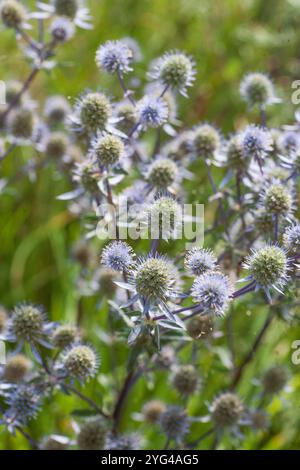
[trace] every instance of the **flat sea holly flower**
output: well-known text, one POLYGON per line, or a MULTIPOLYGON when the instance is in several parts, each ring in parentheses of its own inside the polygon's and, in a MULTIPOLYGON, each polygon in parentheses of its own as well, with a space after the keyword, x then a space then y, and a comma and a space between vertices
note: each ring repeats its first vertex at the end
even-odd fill
POLYGON ((67 99, 60 95, 54 95, 47 98, 44 107, 44 114, 47 122, 51 126, 62 123, 65 123, 68 115, 71 113, 71 108, 69 103, 67 99))
POLYGON ((186 413, 185 409, 178 406, 169 406, 166 410, 161 416, 159 422, 162 430, 170 440, 173 440, 177 443, 181 443, 186 435, 189 431, 190 425, 190 420, 186 413))
POLYGON ((181 166, 174 161, 168 158, 164 158, 163 156, 158 156, 146 167, 145 174, 145 178, 147 182, 147 187, 159 192, 163 191, 167 191, 174 194, 178 189, 178 185, 181 181, 184 176, 189 176, 189 173, 181 166))
POLYGON ((252 254, 247 257, 243 267, 250 272, 248 277, 244 279, 244 281, 249 280, 253 282, 256 288, 256 290, 263 289, 270 300, 271 298, 270 291, 272 288, 281 294, 283 294, 282 289, 288 281, 289 277, 288 273, 290 268, 290 262, 284 249, 276 245, 268 245, 256 250, 252 250, 252 254))
POLYGON ((75 28, 73 22, 67 18, 61 17, 56 17, 51 23, 49 31, 54 40, 58 43, 62 43, 67 41, 71 39, 74 35, 75 31, 75 28))
POLYGON ((170 51, 165 54, 154 62, 153 68, 149 73, 150 78, 152 78, 156 80, 166 89, 170 88, 176 90, 184 96, 187 97, 187 88, 192 86, 196 74, 194 66, 194 61, 188 56, 182 52, 178 51, 170 51))
POLYGON ((207 159, 213 158, 217 154, 221 147, 221 137, 219 131, 213 126, 209 124, 205 123, 197 126, 192 129, 192 133, 190 135, 190 148, 196 158, 200 157, 207 159))
POLYGON ((125 147, 123 142, 120 137, 112 134, 98 132, 92 140, 90 149, 89 150, 89 154, 90 158, 105 168, 110 168, 120 163, 122 159, 125 155, 125 147))
POLYGON ((240 133, 240 137, 244 156, 249 158, 253 158, 257 162, 261 168, 265 158, 272 150, 272 139, 269 131, 254 125, 249 125, 244 131, 240 133))
POLYGON ((8 430, 13 433, 16 426, 23 426, 36 417, 41 408, 41 402, 42 396, 33 385, 21 384, 16 386, 11 392, 7 394, 5 401, 8 407, 3 416, 3 421, 7 426, 8 430))
POLYGON ((203 312, 218 316, 223 316, 228 308, 233 290, 230 280, 226 275, 216 271, 209 271, 197 277, 194 282, 191 289, 191 295, 194 301, 203 307, 203 312))
POLYGON ((224 432, 228 431, 236 437, 241 438, 239 427, 242 425, 250 424, 247 415, 248 414, 243 402, 238 395, 232 392, 224 392, 215 398, 209 406, 210 418, 214 426, 216 432, 219 437, 220 438, 224 432))
POLYGON ((134 263, 134 253, 131 247, 126 243, 122 241, 113 241, 106 246, 103 250, 101 256, 101 263, 107 267, 115 271, 124 272, 128 272, 132 267, 134 263))
POLYGON ((283 217, 287 220, 290 220, 291 215, 295 210, 293 193, 289 187, 286 183, 273 179, 270 183, 265 186, 261 193, 259 202, 261 206, 268 213, 276 217, 283 217))
POLYGON ((193 275, 198 276, 203 274, 208 271, 215 271, 217 264, 217 260, 215 256, 211 250, 202 248, 194 247, 186 253, 184 261, 185 267, 188 272, 193 275))
POLYGON ((141 128, 145 129, 149 128, 156 128, 160 127, 167 122, 168 118, 168 107, 166 101, 162 98, 154 96, 150 96, 146 95, 137 104, 136 113, 137 111, 137 128, 141 128))
POLYGON ((18 33, 18 30, 23 29, 31 29, 30 25, 27 21, 34 17, 34 14, 30 14, 24 6, 17 0, 2 0, 0 3, 0 16, 3 24, 6 28, 10 28, 15 29, 18 33))
POLYGON ((248 73, 243 79, 240 85, 240 93, 242 97, 248 104, 250 108, 257 106, 263 108, 269 105, 282 101, 276 97, 273 84, 269 77, 264 74, 260 73, 248 73))
POLYGON ((99 68, 110 74, 119 73, 122 75, 131 71, 131 64, 133 60, 133 52, 126 42, 121 40, 115 41, 108 41, 101 45, 99 47, 96 53, 96 63, 99 68))
POLYGON ((299 253, 300 251, 300 224, 298 223, 296 224, 291 226, 287 228, 283 235, 283 243, 286 249, 291 253, 299 253))
POLYGON ((297 153, 300 149, 300 138, 298 133, 293 131, 284 131, 278 138, 277 144, 280 151, 283 155, 290 156, 297 153))
POLYGON ((100 361, 97 355, 93 349, 89 346, 81 344, 74 343, 73 345, 69 346, 66 350, 62 352, 58 367, 58 371, 64 376, 65 375, 72 380, 78 380, 84 382, 93 377, 96 373, 98 369, 100 361))
POLYGON ((54 15, 61 16, 65 17, 72 21, 77 26, 84 29, 92 29, 93 27, 90 22, 91 18, 89 11, 86 5, 86 0, 51 0, 49 5, 43 2, 37 2, 37 7, 39 8, 43 18, 50 17, 54 15))

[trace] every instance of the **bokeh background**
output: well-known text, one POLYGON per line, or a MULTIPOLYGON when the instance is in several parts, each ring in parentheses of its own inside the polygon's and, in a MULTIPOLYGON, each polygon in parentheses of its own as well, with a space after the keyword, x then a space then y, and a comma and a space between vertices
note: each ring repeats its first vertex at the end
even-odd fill
MULTIPOLYGON (((251 71, 267 72, 274 80, 278 94, 283 100, 281 105, 273 106, 268 115, 268 125, 273 126, 291 122, 296 108, 291 102, 291 83, 300 77, 300 37, 299 32, 300 0, 173 0, 89 0, 94 26, 92 31, 79 30, 72 41, 59 49, 58 58, 59 65, 54 71, 40 74, 31 89, 31 97, 41 100, 52 94, 64 94, 73 104, 76 98, 85 88, 108 90, 112 97, 122 97, 115 80, 99 73, 95 65, 94 56, 98 45, 106 40, 131 36, 140 43, 144 59, 135 66, 135 74, 143 83, 149 62, 166 50, 173 48, 185 50, 195 58, 198 72, 196 83, 189 93, 189 99, 179 99, 180 118, 188 126, 203 120, 215 123, 225 134, 234 131, 247 122, 257 121, 257 114, 248 112, 238 93, 239 83, 244 74, 251 71)), ((71 189, 69 175, 59 174, 52 165, 38 172, 36 181, 32 182, 26 177, 18 178, 0 198, 0 304, 11 309, 15 303, 25 300, 43 304, 53 321, 75 321, 80 308, 85 335, 98 349, 102 359, 102 366, 98 378, 87 386, 87 390, 94 398, 109 404, 113 399, 111 379, 111 344, 103 341, 101 331, 107 329, 107 304, 103 295, 79 298, 76 282, 81 268, 72 255, 73 245, 83 236, 85 226, 70 215, 64 202, 56 199, 58 195, 71 189)), ((272 418, 272 426, 264 433, 246 433, 241 445, 243 449, 300 449, 300 366, 291 364, 291 343, 300 337, 300 330, 296 322, 291 326, 276 318, 259 351, 249 367, 238 391, 245 400, 257 393, 253 378, 258 378, 271 365, 283 363, 289 372, 289 390, 269 401, 267 410, 272 418)), ((217 392, 225 388, 229 379, 226 338, 218 340, 214 347, 204 346, 200 355, 200 367, 204 388, 189 403, 190 414, 206 415, 206 400, 212 399, 217 392), (220 359, 218 367, 212 367, 217 355, 220 359)), ((159 371, 151 389, 142 378, 130 396, 123 421, 123 429, 134 430, 141 426, 153 449, 161 446, 161 438, 156 430, 147 430, 132 419, 132 414, 140 410, 145 401, 155 397, 174 403, 178 402, 178 397, 168 384, 168 374, 159 371)), ((232 329, 239 360, 247 352, 267 313, 267 309, 247 298, 234 307, 232 329)), ((70 417, 73 410, 83 406, 75 399, 56 395, 54 399, 48 402, 37 420, 30 424, 30 431, 35 438, 51 433, 71 434, 70 417)), ((29 71, 29 66, 17 47, 14 34, 10 31, 0 30, 0 80, 25 79, 29 71)), ((31 157, 30 150, 19 148, 0 166, 0 177, 10 178, 31 157)), ((205 203, 211 191, 202 168, 197 170, 195 189, 190 190, 190 197, 205 203)), ((122 380, 124 365, 129 352, 125 338, 114 345, 118 380, 122 380)), ((14 438, 0 430, 0 449, 28 448, 22 437, 14 438)), ((101 244, 98 240, 90 242, 95 250, 95 258, 99 256, 101 244)), ((172 254, 177 252, 178 247, 170 246, 164 249, 172 254)), ((123 324, 115 333, 121 338, 123 324)), ((212 240, 208 237, 205 245, 212 247, 212 240)), ((25 1, 25 5, 32 6, 35 2, 25 1)), ((195 425, 195 438, 199 434, 195 425)), ((207 221, 211 217, 208 208, 207 221)))

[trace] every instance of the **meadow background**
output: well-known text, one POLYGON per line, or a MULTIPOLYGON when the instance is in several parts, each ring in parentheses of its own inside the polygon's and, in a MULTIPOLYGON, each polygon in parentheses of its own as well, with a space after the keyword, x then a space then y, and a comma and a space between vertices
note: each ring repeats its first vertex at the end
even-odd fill
MULTIPOLYGON (((268 115, 268 126, 291 122, 296 108, 291 102, 291 83, 300 77, 300 37, 299 32, 300 0, 173 0, 89 0, 94 26, 92 31, 78 30, 74 40, 58 49, 59 66, 51 73, 41 73, 31 88, 33 98, 55 94, 62 94, 69 97, 71 104, 85 88, 106 88, 112 96, 121 97, 117 82, 111 77, 100 74, 95 65, 94 56, 98 45, 106 40, 131 36, 139 42, 143 53, 143 60, 135 66, 135 74, 144 81, 148 62, 170 48, 182 49, 194 56, 198 71, 196 83, 189 93, 189 99, 179 99, 179 117, 188 126, 204 120, 214 123, 225 133, 233 132, 247 122, 257 121, 257 114, 248 112, 238 93, 239 83, 244 74, 251 71, 268 72, 273 79, 283 103, 272 107, 268 115)), ((83 224, 70 215, 64 202, 56 199, 58 195, 71 189, 68 175, 58 174, 52 165, 38 172, 34 184, 25 177, 17 179, 6 193, 0 196, 0 303, 9 309, 22 300, 43 304, 53 321, 74 321, 81 308, 85 335, 100 352, 102 363, 99 376, 87 386, 87 390, 98 400, 110 403, 114 398, 111 389, 111 345, 100 341, 101 331, 107 329, 107 306, 103 292, 97 296, 80 298, 75 285, 80 269, 72 254, 72 248, 85 231, 83 224)), ((292 327, 276 317, 261 347, 245 374, 238 391, 246 399, 256 393, 251 379, 260 376, 271 365, 284 364, 289 371, 289 390, 270 400, 267 410, 274 419, 268 432, 247 433, 240 447, 244 449, 300 449, 300 366, 291 364, 291 343, 300 337, 300 328, 296 322, 292 327)), ((204 388, 189 401, 190 414, 203 415, 207 414, 205 400, 211 400, 218 391, 226 386, 226 337, 215 343, 213 348, 203 347, 199 365, 203 378, 204 388), (210 367, 216 355, 223 357, 219 368, 210 367)), ((233 335, 238 361, 247 352, 266 317, 268 308, 254 303, 247 296, 233 307, 233 335)), ((56 433, 71 435, 70 416, 73 410, 83 406, 77 399, 57 395, 52 401, 48 401, 38 419, 30 424, 30 433, 37 439, 45 434, 56 433)), ((151 398, 159 398, 175 404, 179 399, 169 384, 166 372, 158 372, 153 388, 147 388, 144 378, 139 381, 129 399, 123 421, 123 429, 134 430, 141 426, 132 419, 132 414, 139 411, 144 403, 151 398)), ((0 30, 0 80, 25 79, 30 69, 16 45, 15 36, 11 30, 0 30)), ((0 177, 10 178, 30 157, 30 149, 17 149, 0 166, 0 177)), ((204 204, 211 193, 204 171, 198 166, 189 197, 204 204)), ((120 330, 115 332, 117 339, 114 348, 118 379, 121 383, 128 351, 120 323, 120 330)), ((0 430, 0 449, 27 449, 27 443, 19 436, 15 438, 0 430)), ((161 436, 155 431, 142 428, 153 449, 161 447, 161 436)), ((101 242, 95 239, 92 243, 97 261, 101 248, 101 242)), ((179 247, 171 244, 163 248, 170 253, 177 253, 179 247)), ((208 223, 214 206, 210 205, 207 209, 206 218, 208 223)), ((205 245, 214 248, 208 236, 205 245)), ((187 348, 182 351, 183 358, 189 352, 187 348)), ((227 327, 224 319, 223 332, 227 327)))

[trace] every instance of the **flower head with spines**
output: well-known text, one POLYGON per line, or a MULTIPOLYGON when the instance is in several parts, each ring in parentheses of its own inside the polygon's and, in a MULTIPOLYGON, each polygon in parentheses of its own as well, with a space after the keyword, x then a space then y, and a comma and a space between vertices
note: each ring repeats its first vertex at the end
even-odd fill
POLYGON ((50 5, 40 1, 36 3, 41 11, 39 13, 40 17, 44 18, 48 18, 54 15, 66 18, 71 21, 77 26, 84 29, 92 29, 91 21, 91 17, 88 9, 86 5, 86 0, 51 0, 50 5))
POLYGON ((135 255, 132 249, 126 242, 120 241, 113 241, 106 246, 103 250, 101 256, 101 263, 105 266, 115 271, 122 272, 128 272, 132 267, 134 263, 134 257, 135 255))
POLYGON ((133 60, 133 52, 126 42, 121 40, 115 41, 108 41, 101 45, 99 47, 96 53, 96 63, 99 68, 105 71, 110 74, 119 73, 122 75, 131 71, 131 64, 133 60))
POLYGON ((73 114, 70 115, 70 121, 74 126, 74 130, 82 132, 86 132, 89 134, 94 134, 98 131, 103 132, 109 132, 116 133, 116 129, 112 126, 119 120, 113 117, 112 112, 112 106, 110 100, 104 93, 98 92, 92 92, 88 91, 81 96, 76 102, 73 114))
POLYGON ((149 72, 150 77, 160 82, 164 88, 164 89, 169 88, 179 91, 183 96, 187 97, 187 88, 192 86, 195 76, 194 61, 188 56, 182 52, 178 51, 171 51, 166 53, 160 58, 154 62, 153 70, 149 72))
POLYGON ((99 359, 93 348, 87 345, 74 343, 74 344, 70 346, 62 353, 61 360, 59 366, 61 372, 66 374, 71 379, 76 379, 80 381, 80 382, 84 382, 93 377, 96 373, 99 366, 99 359))
POLYGON ((63 43, 70 40, 74 35, 75 31, 75 28, 73 22, 67 18, 63 17, 56 17, 52 22, 50 26, 50 32, 52 36, 54 41, 58 43, 63 43))
POLYGON ((243 99, 248 103, 249 107, 260 106, 258 107, 263 108, 266 106, 280 101, 275 95, 273 84, 269 77, 264 74, 260 73, 248 73, 243 79, 240 86, 240 92, 243 99))
POLYGON ((264 188, 260 196, 260 205, 267 213, 277 217, 281 216, 289 219, 294 209, 293 193, 292 192, 288 185, 281 181, 276 179, 272 179, 264 188))
POLYGON ((261 165, 268 153, 272 151, 272 139, 268 131, 260 127, 253 125, 248 125, 244 131, 240 133, 239 138, 240 138, 244 156, 251 159, 252 158, 256 161, 261 165))
POLYGON ((194 127, 190 136, 190 146, 191 150, 197 158, 198 157, 208 159, 214 157, 219 150, 221 146, 221 137, 219 131, 215 127, 209 124, 205 123, 194 127))
POLYGON ((215 398, 213 402, 210 407, 211 417, 217 429, 222 430, 228 428, 232 428, 238 425, 242 418, 243 417, 244 407, 243 403, 239 397, 235 393, 229 392, 225 392, 215 398))
POLYGON ((216 269, 217 260, 215 256, 211 250, 202 248, 194 247, 186 253, 184 262, 186 270, 193 275, 199 276, 203 274, 208 271, 212 271, 216 269))
POLYGON ((169 406, 166 410, 161 416, 160 421, 161 428, 168 438, 174 440, 179 444, 185 436, 189 430, 189 419, 184 408, 177 406, 169 406))
POLYGON ((104 134, 98 131, 97 135, 93 139, 91 143, 91 147, 89 153, 90 157, 95 161, 97 161, 100 166, 104 166, 105 168, 109 168, 119 163, 122 158, 124 154, 125 150, 123 142, 120 137, 111 134, 105 133, 104 134))
POLYGON ((156 128, 160 127, 167 122, 168 118, 168 107, 166 102, 163 98, 149 95, 145 95, 137 104, 137 121, 140 126, 145 129, 149 128, 156 128))
POLYGON ((105 448, 106 441, 107 435, 107 425, 102 417, 97 417, 88 420, 82 425, 79 431, 77 438, 77 442, 79 449, 84 450, 100 450, 105 448))
POLYGON ((31 419, 35 418, 40 410, 41 406, 41 395, 33 385, 21 384, 16 386, 12 392, 7 395, 6 402, 9 408, 6 411, 4 415, 5 419, 9 422, 12 429, 16 426, 24 425, 28 423, 31 419))
POLYGON ((203 311, 214 316, 223 316, 225 313, 228 307, 233 289, 230 281, 228 277, 220 272, 214 271, 209 271, 197 277, 194 282, 191 289, 191 295, 194 301, 203 307, 203 311))
POLYGON ((300 251, 300 224, 298 223, 287 228, 283 235, 283 243, 286 249, 291 253, 299 253, 300 251))

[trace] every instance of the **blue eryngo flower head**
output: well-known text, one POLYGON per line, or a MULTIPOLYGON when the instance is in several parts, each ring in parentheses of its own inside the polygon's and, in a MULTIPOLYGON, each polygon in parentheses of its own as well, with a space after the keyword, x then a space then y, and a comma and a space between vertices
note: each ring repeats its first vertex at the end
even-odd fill
POLYGON ((110 134, 104 134, 98 133, 92 141, 91 147, 89 152, 91 157, 98 162, 98 164, 107 168, 118 163, 121 159, 124 154, 124 146, 123 142, 120 137, 110 134))
POLYGON ((145 220, 147 226, 151 231, 151 239, 161 239, 168 240, 173 238, 175 239, 182 233, 183 219, 183 210, 181 205, 172 196, 166 195, 158 195, 149 205, 146 209, 145 220))
POLYGON ((245 171, 248 167, 250 163, 250 159, 246 156, 243 150, 243 144, 241 140, 238 135, 233 135, 230 139, 225 148, 226 162, 229 167, 239 171, 245 171))
POLYGON ((63 132, 58 131, 51 133, 45 138, 44 146, 46 157, 52 159, 62 160, 66 154, 69 146, 69 142, 67 136, 63 132))
POLYGON ((26 376, 32 367, 32 362, 27 357, 22 354, 16 354, 9 357, 5 365, 3 373, 3 380, 9 383, 18 383, 22 381, 26 376))
POLYGON ((223 430, 225 428, 231 428, 237 426, 243 418, 244 408, 243 402, 241 400, 235 393, 227 392, 218 396, 213 402, 210 407, 211 417, 217 429, 223 430))
POLYGON ((210 158, 214 156, 221 146, 221 139, 220 134, 216 128, 209 124, 202 124, 193 128, 193 133, 191 134, 191 138, 190 143, 192 152, 194 153, 196 157, 210 158))
POLYGON ((107 267, 115 271, 124 272, 128 272, 132 267, 134 263, 134 253, 131 247, 126 243, 122 241, 113 241, 106 246, 103 250, 101 256, 101 263, 107 267))
POLYGON ((27 13, 23 5, 19 1, 15 0, 3 0, 0 5, 0 13, 3 24, 8 28, 13 28, 17 29, 22 26, 26 18, 27 13))
POLYGON ((286 369, 280 366, 275 366, 267 370, 262 379, 262 383, 265 394, 274 394, 278 393, 283 389, 286 384, 288 378, 286 369))
POLYGON ((20 304, 13 310, 7 334, 7 341, 17 341, 21 343, 27 342, 33 345, 38 343, 46 347, 51 347, 47 342, 47 336, 51 333, 53 326, 51 323, 47 323, 45 313, 41 307, 30 304, 20 304))
POLYGON ((74 343, 80 339, 80 333, 77 327, 73 325, 61 325, 57 327, 56 327, 52 334, 52 342, 53 346, 59 349, 64 349, 74 343))
POLYGON ((300 224, 296 224, 287 228, 283 236, 283 242, 285 247, 289 252, 294 253, 299 253, 300 251, 300 224))
POLYGON ((149 74, 151 78, 157 80, 162 84, 164 88, 171 88, 179 91, 183 96, 187 97, 187 88, 192 86, 195 76, 194 61, 187 55, 179 51, 170 51, 165 54, 155 62, 153 70, 149 74))
POLYGON ((282 293, 280 289, 287 283, 288 278, 289 262, 285 250, 276 245, 269 245, 252 251, 252 254, 247 257, 244 266, 250 273, 249 279, 255 281, 257 288, 261 287, 264 289, 268 296, 270 296, 269 291, 272 288, 276 289, 279 293, 282 293))
POLYGON ((105 94, 98 92, 87 92, 76 101, 75 112, 71 119, 78 128, 89 133, 95 133, 98 131, 102 131, 109 130, 109 124, 112 117, 112 109, 110 101, 105 94))
POLYGON ((150 127, 155 128, 162 126, 166 122, 168 118, 168 107, 166 101, 162 98, 154 96, 146 95, 137 104, 137 119, 139 124, 144 128, 150 127))
POLYGON ((240 92, 243 99, 247 102, 250 107, 258 106, 262 108, 266 106, 280 101, 275 95, 273 84, 271 80, 265 75, 261 73, 250 73, 244 77, 241 83, 240 88, 240 92))
POLYGON ((213 330, 214 325, 213 324, 213 320, 211 316, 209 315, 196 315, 191 318, 187 323, 187 331, 190 336, 194 339, 198 340, 199 339, 204 339, 210 336, 213 330))
POLYGON ((179 174, 179 169, 177 164, 173 160, 166 158, 161 157, 156 159, 149 165, 146 175, 146 179, 155 189, 160 190, 168 189, 178 180, 179 174))
POLYGON ((293 131, 288 131, 284 132, 279 136, 277 141, 279 150, 285 155, 289 156, 296 153, 300 150, 300 137, 298 133, 293 131))
POLYGON ((90 23, 91 18, 85 0, 51 0, 50 5, 42 2, 38 2, 38 6, 43 13, 41 13, 42 18, 51 17, 49 16, 55 15, 68 18, 68 19, 73 21, 75 25, 81 28, 86 29, 92 29, 92 25, 90 23))
POLYGON ((101 45, 98 49, 96 53, 96 63, 99 68, 102 69, 108 73, 111 74, 118 72, 122 75, 132 70, 131 65, 133 58, 133 52, 126 42, 119 40, 115 41, 108 41, 101 45))
POLYGON ((262 128, 258 127, 254 125, 249 125, 240 135, 240 137, 243 149, 244 156, 250 158, 254 158, 259 164, 261 167, 261 163, 267 155, 268 153, 272 151, 272 138, 269 132, 262 128))
POLYGON ((74 344, 65 351, 62 356, 61 361, 62 370, 68 374, 71 379, 77 379, 83 382, 90 378, 94 376, 98 368, 99 364, 99 358, 91 347, 86 345, 78 344, 74 344))
POLYGON ((186 270, 193 275, 199 276, 203 274, 208 271, 211 271, 216 269, 217 260, 215 256, 211 250, 207 249, 200 248, 194 247, 186 253, 184 262, 186 270))
POLYGON ((71 108, 67 100, 63 96, 55 95, 48 98, 45 103, 44 112, 47 121, 51 126, 65 122, 67 117, 71 113, 71 108))
POLYGON ((57 43, 61 43, 65 42, 69 40, 74 36, 75 30, 74 24, 72 21, 65 17, 57 17, 51 22, 50 29, 50 33, 52 37, 57 43))
POLYGON ((220 272, 206 272, 195 279, 191 289, 191 293, 193 300, 203 306, 204 313, 209 313, 216 316, 223 316, 226 311, 227 310, 232 292, 232 286, 228 277, 220 272))
POLYGON ((88 420, 81 426, 77 438, 77 444, 80 450, 100 450, 105 448, 106 441, 107 435, 108 427, 103 418, 101 417, 96 417, 88 420))
POLYGON ((115 435, 111 435, 107 443, 107 447, 105 447, 109 450, 139 450, 141 446, 141 440, 140 436, 136 433, 127 433, 129 434, 124 434, 116 436, 115 435))
POLYGON ((293 210, 293 195, 289 187, 285 184, 278 180, 272 180, 262 192, 260 199, 260 203, 267 213, 271 214, 275 216, 281 216, 288 217, 293 210))
POLYGON ((162 430, 166 435, 170 439, 172 439, 179 443, 180 443, 189 431, 189 420, 185 410, 183 408, 176 406, 170 406, 161 416, 160 423, 162 430))
POLYGON ((161 416, 166 410, 166 404, 159 400, 152 400, 144 404, 142 411, 142 415, 143 419, 146 423, 153 424, 151 425, 158 423, 161 416))
POLYGON ((85 191, 92 194, 99 194, 99 188, 98 184, 99 180, 99 173, 90 159, 87 159, 81 162, 76 162, 73 171, 73 177, 74 181, 81 185, 84 190, 85 191))
POLYGON ((37 391, 34 386, 22 384, 17 386, 13 392, 9 394, 6 400, 9 407, 5 414, 9 420, 12 427, 15 425, 22 425, 27 424, 28 421, 36 417, 40 409, 41 405, 41 395, 37 391))
POLYGON ((172 379, 172 383, 175 389, 182 395, 187 396, 192 394, 196 392, 199 384, 199 375, 197 369, 192 365, 183 365, 177 367, 174 372, 172 379))
POLYGON ((8 131, 12 138, 17 141, 24 142, 29 141, 32 137, 34 132, 35 124, 35 117, 32 111, 29 107, 25 107, 25 106, 12 111, 8 119, 7 126, 8 124, 8 131))
POLYGON ((118 126, 122 132, 126 133, 125 134, 130 132, 134 127, 137 123, 137 118, 135 108, 131 102, 127 101, 120 101, 116 106, 114 110, 117 117, 120 120, 118 126))

